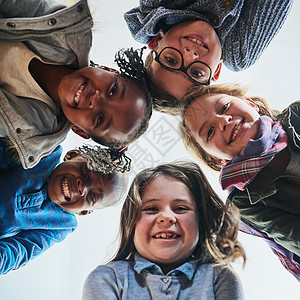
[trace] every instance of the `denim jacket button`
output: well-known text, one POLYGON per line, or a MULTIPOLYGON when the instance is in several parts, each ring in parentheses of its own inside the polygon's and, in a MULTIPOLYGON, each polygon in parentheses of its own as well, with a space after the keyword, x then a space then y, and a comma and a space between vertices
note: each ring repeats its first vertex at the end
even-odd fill
POLYGON ((169 278, 166 277, 162 279, 164 283, 168 283, 169 282, 169 278))
POLYGON ((34 161, 34 157, 33 156, 29 156, 28 160, 29 162, 33 162, 34 161))
POLYGON ((77 12, 81 13, 81 11, 82 13, 84 9, 84 5, 81 4, 77 6, 77 12))
POLYGON ((55 18, 52 18, 48 20, 48 24, 51 26, 55 25, 57 22, 55 18))
POLYGON ((19 134, 21 133, 21 128, 16 128, 16 133, 19 134))
POLYGON ((8 22, 7 25, 8 27, 15 28, 16 26, 16 24, 12 22, 8 22))

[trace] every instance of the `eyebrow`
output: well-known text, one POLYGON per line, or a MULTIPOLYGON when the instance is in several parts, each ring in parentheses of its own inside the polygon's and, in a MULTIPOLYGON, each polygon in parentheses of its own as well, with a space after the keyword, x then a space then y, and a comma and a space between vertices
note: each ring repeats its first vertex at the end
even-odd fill
MULTIPOLYGON (((151 199, 149 199, 145 201, 142 201, 142 205, 147 204, 153 202, 159 202, 160 200, 161 199, 153 198, 151 199)), ((191 205, 193 204, 188 201, 189 200, 183 199, 175 199, 171 201, 174 202, 184 202, 191 205)))
POLYGON ((123 82, 122 84, 122 88, 121 95, 120 99, 123 100, 124 97, 127 89, 127 87, 123 82))

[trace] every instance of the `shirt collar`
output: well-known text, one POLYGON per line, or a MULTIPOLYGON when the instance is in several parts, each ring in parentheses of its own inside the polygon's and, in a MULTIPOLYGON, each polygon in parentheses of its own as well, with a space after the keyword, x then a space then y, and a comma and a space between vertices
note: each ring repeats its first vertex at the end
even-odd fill
POLYGON ((152 271, 150 272, 157 275, 166 276, 177 276, 181 274, 184 274, 189 280, 193 280, 192 279, 196 270, 197 265, 197 261, 193 260, 186 262, 177 268, 172 270, 165 275, 162 271, 160 267, 154 263, 149 261, 143 257, 136 253, 134 258, 135 262, 134 269, 139 275, 142 271, 147 270, 152 271))

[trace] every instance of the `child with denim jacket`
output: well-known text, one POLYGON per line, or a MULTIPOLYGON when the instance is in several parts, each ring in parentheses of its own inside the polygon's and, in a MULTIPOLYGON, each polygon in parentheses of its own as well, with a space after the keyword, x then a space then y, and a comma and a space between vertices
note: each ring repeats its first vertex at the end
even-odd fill
POLYGON ((34 0, 35 1, 14 1, 6 2, 0 1, 0 52, 1 56, 0 85, 0 137, 8 139, 16 151, 24 168, 30 168, 35 166, 43 156, 49 155, 65 138, 70 128, 77 134, 86 139, 92 138, 95 142, 116 148, 120 148, 135 140, 146 130, 151 115, 152 103, 142 79, 143 75, 137 75, 143 64, 141 60, 138 68, 134 68, 132 72, 124 63, 123 55, 130 61, 140 53, 133 51, 122 51, 118 54, 116 59, 122 74, 115 70, 107 67, 89 66, 89 54, 92 44, 92 33, 93 21, 86 0, 82 0, 67 8, 59 2, 34 0))
POLYGON ((65 161, 58 165, 63 148, 59 145, 51 154, 45 157, 34 167, 30 169, 24 169, 21 165, 16 164, 11 152, 6 147, 2 139, 0 145, 0 260, 0 275, 19 268, 38 256, 55 244, 65 239, 67 235, 75 230, 77 226, 75 214, 82 215, 88 214, 94 210, 101 209, 112 205, 120 201, 127 187, 127 177, 122 172, 128 170, 129 165, 122 162, 122 154, 114 153, 110 150, 94 149, 86 146, 77 150, 70 150, 65 157, 65 161))

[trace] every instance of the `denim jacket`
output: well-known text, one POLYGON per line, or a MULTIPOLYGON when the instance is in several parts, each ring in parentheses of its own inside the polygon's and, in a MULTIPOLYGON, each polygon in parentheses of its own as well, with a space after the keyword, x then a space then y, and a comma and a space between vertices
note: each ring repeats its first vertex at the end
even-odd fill
MULTIPOLYGON (((265 233, 277 243, 300 257, 300 174, 295 175, 287 174, 279 175, 264 168, 247 187, 246 191, 240 191, 236 189, 229 195, 229 199, 239 208, 242 218, 245 222, 262 232, 265 233)), ((291 155, 295 155, 298 160, 300 159, 300 100, 292 104, 279 115, 278 119, 282 125, 288 136, 288 146, 291 151, 291 155)))
MULTIPOLYGON (((0 40, 24 42, 34 53, 41 57, 44 61, 67 65, 77 69, 88 66, 89 57, 89 53, 92 43, 92 31, 93 22, 88 5, 87 0, 82 0, 70 7, 65 7, 58 2, 51 0, 46 1, 38 0, 9 1, 0 0, 0 40)), ((18 153, 21 162, 24 168, 31 168, 38 164, 41 158, 48 155, 65 139, 70 127, 69 121, 63 116, 60 130, 47 135, 42 135, 39 130, 24 113, 22 109, 14 103, 11 99, 16 96, 0 88, 0 126, 13 145, 18 153)))

